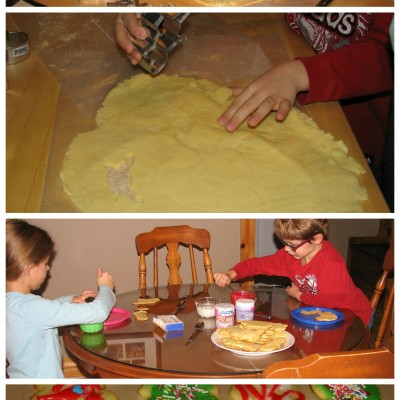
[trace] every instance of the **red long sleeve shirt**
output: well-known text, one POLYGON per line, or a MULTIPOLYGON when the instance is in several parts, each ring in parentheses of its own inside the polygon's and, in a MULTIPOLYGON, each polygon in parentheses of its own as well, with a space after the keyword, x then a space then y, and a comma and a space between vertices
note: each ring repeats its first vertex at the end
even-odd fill
POLYGON ((309 79, 309 90, 307 94, 298 96, 301 102, 306 103, 321 101, 353 99, 342 103, 343 109, 364 152, 374 154, 379 162, 381 161, 389 116, 389 111, 392 99, 393 79, 393 70, 392 51, 389 32, 390 25, 394 14, 376 13, 321 13, 319 14, 286 14, 285 18, 288 24, 296 33, 305 38, 318 54, 310 57, 302 57, 298 58, 305 66, 309 79))
POLYGON ((352 310, 367 326, 370 321, 372 310, 370 302, 360 289, 355 286, 347 270, 344 260, 330 242, 324 241, 321 249, 306 265, 301 265, 301 261, 294 258, 283 249, 279 250, 273 255, 245 260, 232 268, 237 274, 237 280, 248 276, 261 275, 277 275, 289 277, 302 292, 300 300, 309 306, 332 308, 343 308, 352 310))

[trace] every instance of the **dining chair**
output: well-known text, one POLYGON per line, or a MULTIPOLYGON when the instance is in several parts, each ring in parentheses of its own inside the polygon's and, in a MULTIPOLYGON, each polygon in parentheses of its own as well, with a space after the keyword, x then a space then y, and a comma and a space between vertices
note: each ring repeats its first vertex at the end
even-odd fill
POLYGON ((394 283, 393 283, 390 290, 381 320, 378 329, 374 342, 374 348, 380 348, 384 344, 390 351, 394 352, 394 283))
POLYGON ((375 312, 382 294, 384 291, 387 285, 388 278, 391 272, 394 272, 394 228, 392 227, 391 239, 390 242, 389 249, 386 251, 382 266, 382 273, 375 285, 374 293, 371 298, 371 304, 374 312, 375 312))
POLYGON ((159 272, 158 268, 159 260, 158 253, 161 248, 167 247, 166 264, 169 269, 168 285, 182 284, 182 279, 179 272, 181 265, 182 258, 179 250, 183 247, 188 249, 189 253, 191 271, 193 283, 197 284, 198 280, 195 259, 195 254, 194 249, 196 248, 203 253, 203 264, 206 276, 206 282, 210 283, 214 282, 211 260, 210 261, 209 251, 211 239, 210 234, 206 229, 195 229, 185 225, 183 226, 178 226, 158 227, 149 232, 138 234, 135 239, 137 250, 139 254, 139 288, 143 289, 147 287, 146 280, 147 271, 146 256, 153 251, 153 286, 158 288, 159 280, 159 272))
POLYGON ((382 316, 378 328, 377 333, 374 340, 373 347, 377 348, 381 347, 385 337, 387 343, 384 344, 391 350, 394 349, 393 341, 394 335, 393 329, 394 295, 394 282, 391 282, 391 287, 389 291, 388 286, 388 279, 391 273, 394 272, 394 228, 392 224, 390 245, 385 255, 382 266, 382 273, 375 285, 374 292, 371 298, 371 305, 375 314, 380 299, 385 291, 386 289, 388 291, 388 295, 385 299, 385 303, 382 316))
POLYGON ((394 354, 384 347, 379 349, 372 349, 312 354, 301 359, 277 362, 272 364, 265 369, 262 374, 262 378, 366 378, 394 378, 394 354))

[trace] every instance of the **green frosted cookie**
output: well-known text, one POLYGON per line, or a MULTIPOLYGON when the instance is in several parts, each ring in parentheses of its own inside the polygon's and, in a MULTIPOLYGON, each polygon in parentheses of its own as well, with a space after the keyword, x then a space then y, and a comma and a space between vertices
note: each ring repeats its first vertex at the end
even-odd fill
POLYGON ((198 399, 211 400, 219 400, 219 389, 213 385, 171 385, 165 384, 167 385, 144 385, 139 388, 138 393, 143 399, 150 400, 165 400, 169 399, 190 400, 198 399))
POLYGON ((325 400, 356 400, 360 399, 371 400, 381 400, 380 391, 376 385, 361 385, 351 384, 349 385, 311 385, 311 387, 314 392, 320 399, 325 400))

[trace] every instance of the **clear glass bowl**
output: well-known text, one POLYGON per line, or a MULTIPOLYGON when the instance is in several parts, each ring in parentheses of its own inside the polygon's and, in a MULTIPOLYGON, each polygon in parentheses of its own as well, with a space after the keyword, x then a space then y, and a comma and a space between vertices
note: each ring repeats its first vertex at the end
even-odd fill
POLYGON ((196 300, 195 301, 197 312, 201 318, 211 318, 215 317, 215 308, 216 304, 220 303, 220 300, 210 297, 203 297, 196 300))

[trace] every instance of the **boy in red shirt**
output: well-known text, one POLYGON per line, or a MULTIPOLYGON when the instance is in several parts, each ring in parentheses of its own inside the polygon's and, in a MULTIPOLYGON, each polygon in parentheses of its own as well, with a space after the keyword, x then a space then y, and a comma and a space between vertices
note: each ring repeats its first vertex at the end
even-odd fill
POLYGON ((394 14, 376 13, 333 13, 303 14, 285 14, 285 19, 291 29, 306 40, 316 52, 314 56, 302 57, 274 66, 244 88, 234 89, 235 99, 219 119, 219 123, 232 133, 247 119, 249 126, 256 127, 272 110, 276 110, 276 120, 284 120, 294 104, 298 94, 299 101, 306 104, 323 101, 340 100, 344 111, 364 153, 374 155, 377 164, 382 162, 385 139, 387 133, 393 86, 393 54, 389 33, 389 29, 394 14))
POLYGON ((292 280, 292 284, 286 290, 289 295, 310 306, 332 308, 343 308, 352 310, 366 325, 370 326, 372 322, 372 308, 370 302, 360 289, 355 286, 348 272, 343 258, 326 238, 328 231, 328 221, 324 219, 277 219, 274 224, 274 232, 284 246, 274 254, 258 258, 252 258, 239 263, 226 273, 217 272, 214 277, 216 284, 223 287, 234 280, 261 274, 286 276, 292 280))

